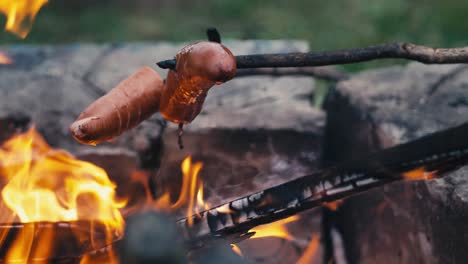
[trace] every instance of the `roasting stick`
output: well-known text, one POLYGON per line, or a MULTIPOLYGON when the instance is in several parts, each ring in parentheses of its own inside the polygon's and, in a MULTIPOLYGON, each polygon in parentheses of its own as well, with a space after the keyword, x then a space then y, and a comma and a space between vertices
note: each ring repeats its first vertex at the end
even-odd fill
MULTIPOLYGON (((333 51, 298 53, 266 54, 260 54, 236 56, 237 69, 253 68, 278 67, 294 67, 321 66, 345 64, 364 62, 380 59, 403 59, 416 61, 427 64, 445 64, 468 63, 468 47, 454 48, 434 48, 408 43, 389 43, 361 48, 356 48, 333 51)), ((177 60, 171 59, 161 61, 156 64, 161 68, 166 69, 175 69, 177 60)))
POLYGON ((189 247, 198 247, 207 245, 214 242, 219 238, 226 238, 232 242, 248 238, 251 234, 247 233, 249 229, 259 225, 269 223, 317 206, 363 192, 382 185, 407 178, 414 178, 423 179, 428 176, 442 177, 444 173, 466 164, 468 159, 468 122, 461 126, 438 132, 408 143, 377 152, 365 158, 353 160, 331 168, 249 195, 192 216, 194 225, 189 226, 187 217, 176 222, 181 229, 189 247))

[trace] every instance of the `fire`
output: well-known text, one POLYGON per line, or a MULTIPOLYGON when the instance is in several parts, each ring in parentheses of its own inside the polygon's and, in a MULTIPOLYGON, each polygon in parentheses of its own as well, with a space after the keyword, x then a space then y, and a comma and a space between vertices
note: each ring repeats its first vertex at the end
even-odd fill
POLYGON ((152 199, 150 194, 149 187, 145 181, 141 179, 141 175, 136 173, 134 177, 132 177, 134 181, 142 182, 145 186, 147 201, 148 199, 147 209, 151 209, 161 211, 172 212, 178 209, 186 208, 186 215, 188 218, 188 224, 193 225, 193 219, 191 216, 209 208, 209 204, 204 201, 203 183, 200 176, 200 172, 203 167, 203 162, 192 162, 192 156, 188 156, 181 162, 182 180, 182 184, 180 192, 176 201, 172 202, 171 199, 171 194, 168 190, 161 196, 155 200, 152 199))
POLYGON ((314 236, 316 237, 312 238, 300 259, 295 263, 298 264, 304 264, 313 263, 313 262, 317 255, 319 249, 320 243, 320 237, 318 236, 314 236))
MULTIPOLYGON (((115 187, 104 170, 90 163, 78 160, 65 151, 54 149, 50 147, 33 127, 26 132, 15 136, 3 144, 0 149, 0 179, 6 183, 1 192, 2 201, 6 206, 0 207, 0 221, 4 223, 19 222, 26 223, 43 221, 50 222, 73 221, 79 220, 94 221, 104 224, 109 233, 106 237, 106 243, 111 243, 116 233, 123 234, 124 221, 118 209, 125 207, 125 201, 116 201, 115 187)), ((6 258, 7 262, 27 258, 43 257, 50 248, 52 233, 44 235, 40 237, 41 242, 33 242, 35 229, 25 229, 21 235, 9 250, 6 258), (38 249, 37 245, 33 251, 32 244, 42 244, 38 249)), ((0 242, 3 244, 7 231, 0 235, 0 242)))
POLYGON ((0 0, 0 12, 7 16, 7 21, 5 26, 5 30, 9 31, 15 34, 24 39, 28 34, 31 28, 36 15, 39 11, 49 0, 0 0))
POLYGON ((342 205, 344 201, 343 199, 341 199, 331 202, 324 202, 323 205, 327 207, 329 209, 333 211, 335 211, 342 205))
POLYGON ((261 225, 249 230, 249 232, 255 232, 255 234, 250 238, 252 239, 266 237, 277 237, 282 238, 288 240, 293 240, 294 238, 288 231, 286 226, 287 224, 298 220, 299 216, 295 215, 272 223, 271 224, 261 225))
POLYGON ((433 171, 430 172, 423 168, 416 168, 416 169, 406 172, 402 174, 403 178, 410 180, 426 180, 435 178, 435 172, 433 171))
POLYGON ((242 257, 243 257, 243 254, 240 248, 235 244, 230 244, 233 251, 233 252, 242 257))
POLYGON ((10 56, 8 56, 5 52, 1 51, 0 52, 0 64, 12 64, 13 62, 13 61, 10 56))

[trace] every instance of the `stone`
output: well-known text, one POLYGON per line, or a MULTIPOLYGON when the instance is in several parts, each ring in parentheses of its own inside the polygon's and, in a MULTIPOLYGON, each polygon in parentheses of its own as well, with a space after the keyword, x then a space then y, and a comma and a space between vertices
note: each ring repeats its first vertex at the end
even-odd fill
MULTIPOLYGON (((451 65, 429 66, 416 63, 407 65, 367 71, 359 74, 350 79, 337 84, 336 88, 327 101, 327 122, 324 158, 329 165, 356 156, 416 139, 422 136, 466 122, 465 116, 468 116, 468 81, 466 65, 451 65)), ((468 231, 467 213, 468 181, 466 175, 466 166, 441 179, 413 182, 408 181, 396 183, 347 199, 338 212, 337 221, 345 242, 349 263, 377 263, 383 261, 390 263, 464 263, 468 257, 468 252, 464 248, 468 243, 468 239, 465 235, 468 231)))
POLYGON ((128 219, 124 237, 119 251, 121 263, 134 263, 139 264, 162 263, 169 263, 180 264, 187 263, 185 255, 185 251, 181 237, 178 233, 175 224, 175 220, 168 216, 160 213, 152 212, 143 212, 131 216, 128 219))

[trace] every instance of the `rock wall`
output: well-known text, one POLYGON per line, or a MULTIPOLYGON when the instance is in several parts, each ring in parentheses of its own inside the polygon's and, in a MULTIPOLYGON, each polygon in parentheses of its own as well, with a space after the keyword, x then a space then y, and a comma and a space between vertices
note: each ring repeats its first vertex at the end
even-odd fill
MULTIPOLYGON (((327 102, 327 123, 324 159, 330 164, 358 155, 409 141, 436 131, 458 125, 466 121, 468 110, 468 67, 464 65, 428 66, 415 63, 407 65, 369 71, 357 75, 349 80, 339 83, 327 102)), ((336 221, 343 234, 347 247, 348 259, 353 263, 465 263, 468 258, 468 251, 464 250, 468 244, 467 197, 468 191, 467 168, 463 167, 442 179, 417 182, 402 182, 379 188, 347 200, 336 215, 336 221)))

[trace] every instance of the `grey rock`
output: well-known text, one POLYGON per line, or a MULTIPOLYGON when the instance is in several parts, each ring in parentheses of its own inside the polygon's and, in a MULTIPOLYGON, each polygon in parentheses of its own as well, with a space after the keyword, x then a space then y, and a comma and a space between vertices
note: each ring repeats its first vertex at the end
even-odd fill
MULTIPOLYGON (((468 111, 468 80, 467 76, 468 66, 461 65, 430 66, 413 63, 407 66, 403 66, 367 71, 339 84, 327 103, 328 111, 324 159, 330 164, 379 149, 410 141, 433 132, 455 126, 465 122, 468 111)), ((339 216, 351 263, 374 263, 384 260, 389 263, 464 263, 468 257, 465 247, 468 241, 465 235, 468 231, 467 210, 468 184, 465 166, 442 179, 418 182, 400 182, 348 199, 342 208, 339 216)))
POLYGON ((166 215, 154 212, 145 212, 134 215, 128 219, 124 238, 122 242, 121 257, 121 263, 125 263, 148 264, 152 263, 177 264, 188 263, 185 256, 185 252, 180 234, 178 234, 175 224, 175 220, 166 215))

